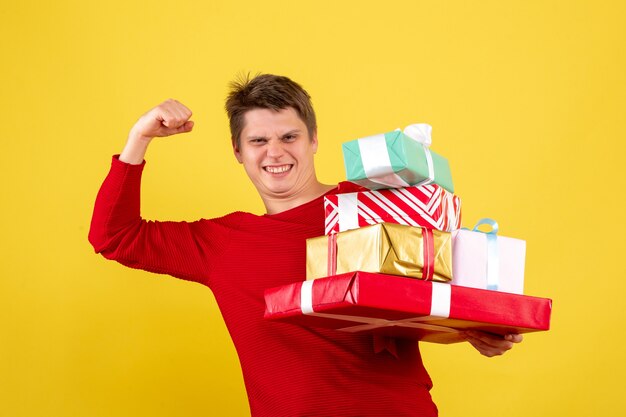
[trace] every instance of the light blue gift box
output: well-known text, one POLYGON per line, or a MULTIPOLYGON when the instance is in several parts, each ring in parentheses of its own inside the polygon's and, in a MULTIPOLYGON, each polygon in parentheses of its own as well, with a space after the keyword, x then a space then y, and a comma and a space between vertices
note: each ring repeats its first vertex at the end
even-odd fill
POLYGON ((454 192, 451 174, 447 159, 430 150, 429 147, 410 137, 401 131, 398 130, 386 133, 363 138, 344 143, 342 145, 346 175, 348 180, 373 190, 384 188, 398 188, 416 185, 423 185, 434 182, 450 192, 454 192))

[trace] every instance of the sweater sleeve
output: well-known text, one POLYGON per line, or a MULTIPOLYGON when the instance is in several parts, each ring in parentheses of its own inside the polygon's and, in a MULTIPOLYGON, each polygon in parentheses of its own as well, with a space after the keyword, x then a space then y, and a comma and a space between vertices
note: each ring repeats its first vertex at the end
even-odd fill
POLYGON ((138 166, 120 162, 117 155, 113 157, 111 168, 97 195, 89 233, 89 240, 97 253, 127 266, 198 282, 208 285, 212 264, 220 255, 221 250, 226 243, 230 230, 210 220, 201 220, 193 222, 148 221, 140 217, 140 184, 145 161, 138 166))

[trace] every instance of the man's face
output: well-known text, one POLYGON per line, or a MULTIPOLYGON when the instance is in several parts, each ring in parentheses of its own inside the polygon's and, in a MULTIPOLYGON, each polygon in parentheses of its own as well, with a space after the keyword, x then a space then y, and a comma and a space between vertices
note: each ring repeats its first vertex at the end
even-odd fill
POLYGON ((308 187, 316 183, 315 171, 313 161, 317 146, 317 137, 310 138, 306 126, 293 108, 289 107, 278 111, 260 108, 251 110, 245 113, 245 124, 240 137, 240 145, 233 150, 238 161, 243 164, 248 175, 263 199, 268 198, 272 199, 293 197, 306 192, 308 187))

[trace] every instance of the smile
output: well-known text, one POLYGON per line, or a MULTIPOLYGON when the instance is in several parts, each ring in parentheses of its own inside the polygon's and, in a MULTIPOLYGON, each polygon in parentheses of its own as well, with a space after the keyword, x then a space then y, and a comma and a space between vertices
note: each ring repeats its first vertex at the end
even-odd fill
POLYGON ((293 164, 287 164, 289 165, 271 166, 267 166, 263 167, 264 170, 270 173, 274 174, 278 174, 283 173, 288 171, 292 168, 293 164))

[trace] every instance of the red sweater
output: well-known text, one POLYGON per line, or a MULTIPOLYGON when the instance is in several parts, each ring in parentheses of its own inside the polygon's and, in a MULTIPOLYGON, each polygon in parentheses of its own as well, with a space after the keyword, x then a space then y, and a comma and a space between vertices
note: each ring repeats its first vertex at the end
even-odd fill
POLYGON ((412 341, 397 341, 397 358, 386 352, 374 353, 371 336, 346 333, 325 329, 313 329, 264 320, 264 289, 303 280, 305 272, 305 239, 324 234, 323 197, 278 214, 259 216, 242 212, 235 212, 220 218, 190 222, 169 222, 147 221, 140 217, 140 180, 144 165, 124 164, 114 157, 110 171, 97 196, 89 238, 96 251, 125 265, 201 283, 212 289, 239 356, 252 416, 258 417, 305 416, 434 416, 438 413, 429 393, 432 384, 422 362, 417 343, 412 341))

